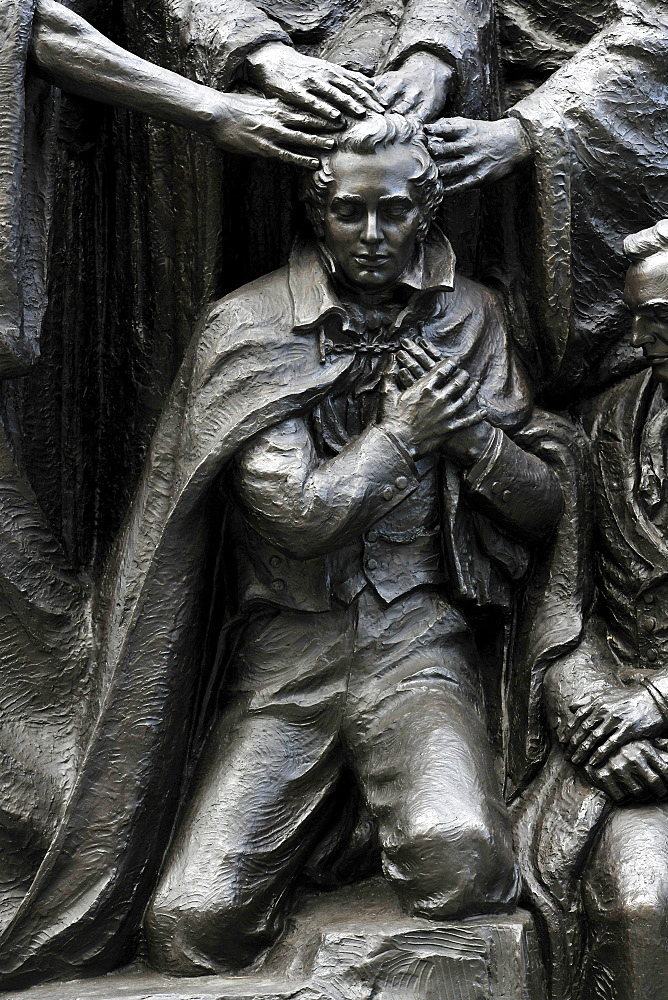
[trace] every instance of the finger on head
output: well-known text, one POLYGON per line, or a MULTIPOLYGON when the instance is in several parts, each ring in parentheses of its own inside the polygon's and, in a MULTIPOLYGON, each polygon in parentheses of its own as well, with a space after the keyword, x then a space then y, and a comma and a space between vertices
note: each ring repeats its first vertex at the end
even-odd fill
POLYGON ((325 152, 333 150, 336 146, 336 142, 333 138, 321 135, 315 135, 285 128, 285 130, 277 130, 272 137, 282 145, 295 147, 296 146, 308 149, 314 149, 325 152))
POLYGON ((376 96, 376 82, 374 78, 366 76, 360 72, 341 67, 339 75, 343 78, 352 82, 360 88, 372 96, 376 96))
POLYGON ((324 101, 321 96, 321 89, 317 94, 309 91, 305 91, 305 97, 303 104, 305 110, 329 120, 334 121, 343 125, 345 121, 341 110, 337 107, 335 102, 324 101))
POLYGON ((460 160, 472 152, 470 143, 464 140, 449 142, 437 139, 429 139, 428 144, 429 148, 432 153, 439 161, 444 160, 451 161, 460 160))
POLYGON ((467 119, 454 117, 456 118, 442 118, 425 126, 425 132, 431 136, 447 139, 456 138, 465 134, 475 125, 467 119))
POLYGON ((336 135, 344 125, 343 120, 335 122, 328 117, 323 117, 314 115, 307 112, 286 111, 282 113, 280 120, 284 126, 301 131, 313 132, 319 134, 324 132, 336 135))
POLYGON ((314 90, 320 97, 324 98, 340 111, 358 117, 364 117, 366 110, 364 106, 353 98, 347 93, 330 84, 320 84, 314 90))
POLYGON ((368 110, 378 113, 383 113, 385 109, 378 99, 378 95, 372 90, 363 89, 353 81, 343 78, 338 78, 332 81, 332 86, 346 94, 368 110))
POLYGON ((270 142, 263 144, 261 155, 278 158, 282 162, 304 169, 316 170, 319 166, 321 162, 316 158, 310 157, 296 153, 288 149, 283 148, 270 142))

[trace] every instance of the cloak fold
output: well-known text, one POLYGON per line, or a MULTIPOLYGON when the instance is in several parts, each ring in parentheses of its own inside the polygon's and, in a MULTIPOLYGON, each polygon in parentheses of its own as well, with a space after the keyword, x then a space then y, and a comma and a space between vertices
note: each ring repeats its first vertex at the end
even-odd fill
POLYGON ((52 136, 52 117, 55 99, 50 87, 25 75, 36 0, 9 0, 0 11, 0 87, 3 97, 0 113, 0 299, 0 376, 5 377, 23 373, 39 353, 39 332, 46 304, 46 261, 52 190, 50 159, 52 136))
MULTIPOLYGON (((620 295, 627 263, 622 250, 623 236, 648 226, 668 214, 668 85, 664 68, 668 59, 668 11, 663 0, 611 3, 609 23, 535 91, 507 112, 521 120, 530 133, 535 154, 535 228, 527 255, 530 285, 525 292, 535 314, 538 340, 536 355, 548 377, 563 365, 561 386, 579 377, 625 336, 629 324, 620 295)), ((606 364, 610 371, 633 356, 629 344, 615 349, 606 364)))

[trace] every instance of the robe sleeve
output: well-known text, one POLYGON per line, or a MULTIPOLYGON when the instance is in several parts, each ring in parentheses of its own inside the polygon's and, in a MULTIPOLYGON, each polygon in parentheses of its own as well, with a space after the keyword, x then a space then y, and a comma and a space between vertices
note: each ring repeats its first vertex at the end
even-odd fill
POLYGON ((49 156, 51 141, 50 115, 51 89, 40 81, 25 77, 35 0, 19 0, 2 5, 0 12, 0 76, 2 91, 0 110, 0 297, 0 378, 23 373, 39 353, 39 332, 46 303, 46 259, 51 190, 49 156))
POLYGON ((246 0, 190 0, 186 4, 180 0, 168 0, 164 5, 168 34, 176 51, 181 53, 179 70, 198 82, 223 90, 231 84, 241 69, 248 54, 262 44, 275 41, 292 46, 290 36, 277 21, 268 16, 258 7, 246 0))
MULTIPOLYGON (((664 70, 668 57, 668 10, 662 0, 642 0, 624 5, 621 14, 535 92, 521 101, 508 112, 522 121, 532 140, 536 173, 537 226, 534 282, 539 323, 544 340, 540 350, 555 371, 578 332, 574 302, 581 315, 583 332, 594 327, 602 337, 607 327, 613 337, 625 264, 622 249, 622 236, 664 216, 668 207, 664 170, 668 153, 668 92, 664 70)), ((602 345, 579 343, 581 354, 602 345)))
POLYGON ((486 117, 484 110, 489 104, 490 89, 489 68, 491 60, 490 43, 493 18, 490 0, 406 0, 404 13, 388 52, 385 69, 396 69, 408 56, 419 51, 431 52, 452 66, 456 72, 459 113, 477 117, 486 117))

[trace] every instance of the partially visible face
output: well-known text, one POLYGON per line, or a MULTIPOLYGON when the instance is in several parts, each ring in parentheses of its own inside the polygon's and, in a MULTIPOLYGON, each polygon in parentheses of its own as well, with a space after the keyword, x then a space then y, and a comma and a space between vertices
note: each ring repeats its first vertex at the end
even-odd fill
POLYGON ((369 154, 338 152, 332 157, 331 166, 333 180, 329 187, 324 223, 324 243, 351 283, 368 292, 386 290, 398 279, 412 259, 423 214, 412 189, 411 179, 419 174, 421 166, 410 146, 398 144, 369 154))
POLYGON ((668 384, 668 252, 661 252, 631 267, 627 273, 624 297, 626 304, 633 314, 632 341, 633 346, 642 347, 645 355, 652 367, 655 378, 668 384))

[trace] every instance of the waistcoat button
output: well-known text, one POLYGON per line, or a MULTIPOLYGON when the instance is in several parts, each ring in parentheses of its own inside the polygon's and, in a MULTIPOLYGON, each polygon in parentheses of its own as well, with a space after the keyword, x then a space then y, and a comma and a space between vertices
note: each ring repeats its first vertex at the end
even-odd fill
POLYGON ((378 535, 376 531, 372 530, 367 533, 367 541, 370 543, 375 543, 378 539, 378 535))
POLYGON ((502 495, 502 500, 505 504, 506 503, 510 500, 511 494, 510 490, 506 489, 504 491, 502 495))
POLYGON ((647 633, 649 633, 653 631, 656 625, 656 618, 649 617, 644 620, 644 628, 647 633))
POLYGON ((367 561, 367 568, 372 571, 376 569, 378 565, 377 561, 375 559, 371 558, 367 561))
POLYGON ((272 555, 269 561, 271 566, 275 568, 280 567, 282 560, 278 555, 272 555))
POLYGON ((644 603, 648 605, 650 605, 654 603, 655 598, 653 594, 651 593, 645 593, 643 596, 644 603))
POLYGON ((382 497, 386 500, 391 500, 394 495, 394 491, 392 487, 388 485, 383 489, 382 493, 382 497))
POLYGON ((408 482, 407 477, 401 476, 396 479, 396 485, 399 490, 404 490, 408 486, 408 482))
POLYGON ((282 592, 285 588, 285 582, 280 579, 275 579, 271 584, 271 589, 275 592, 282 592))
POLYGON ((650 662, 656 662, 658 655, 656 649, 650 648, 646 654, 646 659, 650 662))

